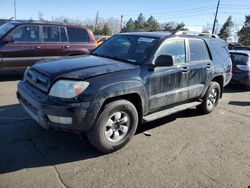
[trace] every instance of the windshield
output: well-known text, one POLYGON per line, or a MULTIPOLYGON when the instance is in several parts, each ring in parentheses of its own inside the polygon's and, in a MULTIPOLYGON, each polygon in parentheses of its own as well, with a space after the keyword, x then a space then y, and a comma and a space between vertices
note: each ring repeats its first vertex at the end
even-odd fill
POLYGON ((118 35, 111 38, 93 52, 92 55, 109 58, 117 60, 135 64, 140 64, 144 63, 144 62, 156 44, 157 44, 158 39, 159 38, 128 35, 118 35))
POLYGON ((14 27, 15 27, 15 25, 11 23, 6 23, 0 26, 0 38, 6 34, 6 32, 7 32, 14 27))

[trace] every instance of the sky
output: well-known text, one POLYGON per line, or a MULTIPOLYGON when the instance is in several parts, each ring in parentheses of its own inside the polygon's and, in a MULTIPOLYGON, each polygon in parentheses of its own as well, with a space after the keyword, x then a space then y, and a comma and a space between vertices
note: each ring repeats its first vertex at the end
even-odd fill
MULTIPOLYGON (((179 0, 136 0, 126 0, 122 1, 114 0, 91 1, 83 0, 16 0, 16 11, 17 19, 38 19, 38 11, 42 12, 46 20, 62 16, 68 17, 72 19, 78 19, 82 20, 91 19, 95 19, 98 10, 100 17, 107 18, 113 17, 114 18, 119 19, 122 14, 126 22, 130 18, 136 19, 141 12, 147 19, 151 14, 161 23, 173 21, 176 22, 183 22, 189 26, 203 26, 209 23, 213 23, 214 16, 217 3, 217 0, 185 0, 187 1, 179 0)), ((250 14, 250 0, 221 0, 218 16, 218 23, 223 24, 228 16, 232 15, 233 21, 237 24, 242 24, 244 21, 245 14, 250 14)), ((14 7, 13 9, 14 0, 0 0, 0 18, 10 18, 14 16, 14 7)))

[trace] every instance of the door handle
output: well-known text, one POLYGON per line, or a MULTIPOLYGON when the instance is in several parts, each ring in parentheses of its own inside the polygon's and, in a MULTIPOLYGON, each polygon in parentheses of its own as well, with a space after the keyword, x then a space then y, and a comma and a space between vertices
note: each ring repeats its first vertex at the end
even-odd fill
POLYGON ((34 46, 31 48, 36 49, 40 49, 42 47, 38 46, 34 46))
POLYGON ((65 48, 63 49, 68 48, 69 48, 69 45, 65 45, 67 46, 62 46, 62 48, 65 48))
POLYGON ((188 72, 188 67, 182 67, 182 72, 188 72))
POLYGON ((206 66, 206 68, 211 68, 211 64, 209 63, 207 63, 206 66))

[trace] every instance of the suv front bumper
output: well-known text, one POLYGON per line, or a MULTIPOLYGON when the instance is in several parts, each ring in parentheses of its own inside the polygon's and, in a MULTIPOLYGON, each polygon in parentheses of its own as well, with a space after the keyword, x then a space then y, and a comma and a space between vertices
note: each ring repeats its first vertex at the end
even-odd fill
POLYGON ((59 129, 61 130, 77 132, 86 131, 90 129, 92 125, 97 113, 99 109, 100 104, 97 102, 88 102, 70 103, 66 102, 52 101, 48 96, 43 94, 30 86, 22 80, 18 85, 17 97, 20 103, 27 113, 38 123, 43 127, 47 129, 50 128, 59 129), (55 123, 49 120, 48 115, 53 116, 60 117, 64 117, 72 119, 72 122, 69 124, 65 124, 55 123))

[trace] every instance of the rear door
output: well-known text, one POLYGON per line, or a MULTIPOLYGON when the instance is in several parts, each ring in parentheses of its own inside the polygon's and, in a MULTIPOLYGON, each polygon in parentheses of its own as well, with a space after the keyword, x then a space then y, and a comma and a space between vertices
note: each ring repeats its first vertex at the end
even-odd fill
POLYGON ((67 27, 67 32, 69 40, 69 50, 70 50, 72 55, 77 55, 86 54, 93 50, 96 46, 96 44, 94 40, 92 41, 90 37, 88 32, 84 28, 72 27, 67 27))
POLYGON ((2 53, 3 61, 2 66, 5 67, 24 67, 29 66, 33 64, 39 60, 43 58, 39 56, 39 52, 38 49, 40 48, 39 35, 39 26, 35 25, 22 25, 13 30, 9 35, 13 36, 15 40, 15 42, 5 44, 2 48, 2 53))
POLYGON ((188 82, 189 90, 189 94, 188 99, 198 98, 201 94, 206 84, 209 77, 209 75, 212 71, 212 62, 211 57, 206 44, 203 39, 197 39, 191 38, 193 39, 187 39, 189 53, 188 54, 188 61, 189 77, 188 82))
POLYGON ((42 37, 41 38, 42 43, 41 44, 40 53, 43 57, 43 59, 52 59, 59 58, 63 56, 67 56, 68 54, 68 50, 69 46, 65 28, 63 27, 47 25, 43 25, 41 28, 42 37))

